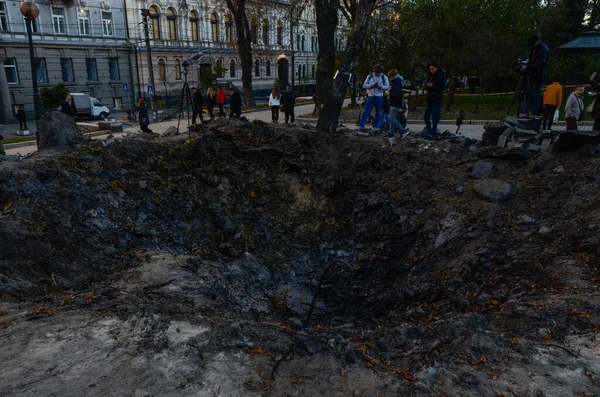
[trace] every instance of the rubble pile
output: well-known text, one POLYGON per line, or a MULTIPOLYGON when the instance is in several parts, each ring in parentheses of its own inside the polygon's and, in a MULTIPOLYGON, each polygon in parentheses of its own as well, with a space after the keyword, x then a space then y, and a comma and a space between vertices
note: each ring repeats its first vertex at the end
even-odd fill
POLYGON ((0 376, 0 387, 8 395, 33 396, 43 394, 202 396, 298 395, 529 396, 592 396, 600 394, 600 313, 599 292, 600 158, 591 143, 569 152, 536 151, 521 147, 478 146, 408 137, 391 147, 386 140, 319 133, 308 125, 289 127, 242 120, 217 120, 192 132, 149 140, 130 138, 84 143, 70 152, 48 157, 41 154, 22 161, 0 164, 0 295, 0 336, 3 340, 0 357, 12 367, 0 376))
POLYGON ((541 131, 542 120, 538 118, 529 119, 506 116, 505 119, 495 123, 489 123, 485 125, 485 131, 482 137, 482 143, 487 146, 496 146, 502 148, 524 148, 531 151, 538 152, 544 151, 565 152, 577 149, 581 147, 586 147, 588 151, 591 146, 597 146, 600 142, 600 132, 596 131, 581 131, 577 130, 561 131, 541 131))

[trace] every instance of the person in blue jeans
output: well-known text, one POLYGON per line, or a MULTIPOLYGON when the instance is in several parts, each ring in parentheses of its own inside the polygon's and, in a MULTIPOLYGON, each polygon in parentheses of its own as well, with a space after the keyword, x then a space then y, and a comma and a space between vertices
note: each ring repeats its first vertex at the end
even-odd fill
POLYGON ((442 102, 446 79, 444 70, 440 68, 438 64, 434 62, 432 62, 429 67, 430 72, 428 78, 423 85, 427 93, 426 96, 426 105, 424 117, 427 133, 434 136, 438 134, 437 129, 440 117, 442 102))
POLYGON ((404 135, 404 128, 397 118, 398 111, 403 112, 404 105, 403 82, 403 78, 398 73, 397 69, 391 69, 388 73, 388 77, 390 81, 389 98, 391 127, 388 136, 391 137, 395 137, 395 132, 398 132, 402 135, 404 135))
POLYGON ((359 130, 358 135, 370 135, 363 129, 374 106, 376 110, 376 117, 374 122, 374 126, 378 126, 380 121, 382 118, 382 112, 383 94, 389 87, 389 79, 383 73, 384 69, 382 65, 378 64, 373 67, 373 72, 365 80, 363 87, 367 89, 368 95, 363 113, 359 125, 359 130))

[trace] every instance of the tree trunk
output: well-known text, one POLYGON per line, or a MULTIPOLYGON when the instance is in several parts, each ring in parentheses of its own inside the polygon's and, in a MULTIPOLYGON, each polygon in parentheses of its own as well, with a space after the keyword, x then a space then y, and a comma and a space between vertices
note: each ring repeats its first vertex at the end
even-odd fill
MULTIPOLYGON (((334 80, 329 95, 325 98, 320 98, 323 102, 323 107, 317 123, 317 130, 324 132, 335 133, 337 128, 340 114, 348 85, 349 75, 354 68, 361 47, 366 35, 372 12, 377 0, 363 0, 359 2, 357 11, 355 15, 353 27, 348 39, 344 56, 339 72, 334 80)), ((320 24, 317 18, 318 33, 320 43, 322 31, 327 32, 327 27, 323 25, 323 20, 320 24)), ((325 10, 317 8, 320 14, 325 10)), ((333 51, 329 53, 334 56, 335 52, 333 51)), ((319 51, 323 51, 322 47, 319 51)))
POLYGON ((250 27, 245 11, 246 0, 237 0, 237 8, 232 0, 226 0, 227 5, 233 16, 235 24, 238 44, 238 52, 240 59, 242 74, 242 81, 244 92, 246 106, 255 106, 255 101, 253 97, 252 86, 252 72, 253 62, 252 57, 251 38, 250 27))
POLYGON ((480 96, 475 108, 473 112, 475 114, 479 113, 479 108, 481 104, 483 101, 485 90, 486 83, 488 79, 485 79, 483 84, 480 84, 480 96))
POLYGON ((319 50, 317 60, 318 65, 316 77, 315 108, 313 112, 314 116, 321 117, 323 103, 328 96, 331 90, 333 81, 333 70, 335 66, 335 34, 338 23, 338 0, 315 0, 315 8, 320 11, 316 13, 318 32, 318 40, 319 50))
POLYGON ((454 79, 453 77, 451 80, 451 86, 449 92, 448 98, 448 102, 445 110, 448 111, 450 111, 454 100, 454 96, 456 91, 457 86, 455 77, 454 79))

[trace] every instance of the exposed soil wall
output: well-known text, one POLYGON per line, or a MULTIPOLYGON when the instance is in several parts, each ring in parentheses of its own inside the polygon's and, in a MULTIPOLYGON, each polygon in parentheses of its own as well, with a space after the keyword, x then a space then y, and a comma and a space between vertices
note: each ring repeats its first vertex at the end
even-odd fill
POLYGON ((41 152, 20 162, 0 162, 0 331, 2 360, 13 364, 0 375, 0 389, 7 395, 170 395, 233 396, 260 395, 591 396, 600 394, 598 220, 600 158, 587 151, 557 154, 502 151, 483 147, 473 151, 459 143, 426 141, 409 137, 393 145, 380 139, 321 134, 302 124, 292 128, 233 120, 213 122, 189 139, 179 136, 150 141, 135 139, 87 143, 68 153, 41 152))

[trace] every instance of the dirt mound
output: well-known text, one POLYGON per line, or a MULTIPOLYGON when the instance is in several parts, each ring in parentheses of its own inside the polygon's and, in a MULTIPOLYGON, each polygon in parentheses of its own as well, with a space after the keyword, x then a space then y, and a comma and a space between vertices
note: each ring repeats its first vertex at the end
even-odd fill
MULTIPOLYGON (((5 341, 15 347, 3 356, 31 369, 40 345, 32 327, 69 327, 68 345, 121 354, 117 363, 73 359, 65 346, 46 359, 108 369, 105 380, 83 376, 72 390, 100 395, 107 390, 148 396, 146 378, 155 378, 154 390, 161 395, 280 395, 321 393, 327 395, 496 395, 545 396, 592 395, 600 390, 600 366, 596 360, 600 322, 598 295, 599 158, 591 152, 532 154, 481 147, 474 152, 449 142, 432 142, 408 137, 391 146, 387 140, 320 134, 309 126, 284 127, 243 120, 219 120, 201 128, 191 139, 179 135, 150 142, 134 139, 89 143, 66 155, 37 156, 19 163, 0 163, 0 217, 0 287, 5 341), (109 383, 125 367, 132 348, 138 361, 162 354, 161 364, 133 371, 132 379, 109 383), (87 345, 80 336, 92 332, 94 342, 87 345)), ((19 364, 10 372, 24 381, 9 388, 8 376, 0 381, 10 393, 64 392, 62 373, 74 374, 73 366, 53 371, 41 380, 18 371, 19 364)))

